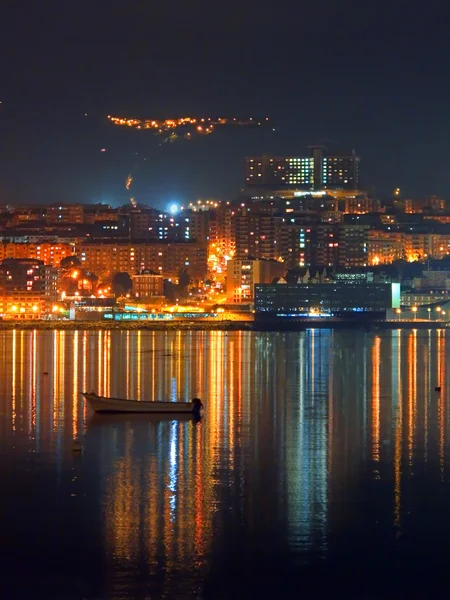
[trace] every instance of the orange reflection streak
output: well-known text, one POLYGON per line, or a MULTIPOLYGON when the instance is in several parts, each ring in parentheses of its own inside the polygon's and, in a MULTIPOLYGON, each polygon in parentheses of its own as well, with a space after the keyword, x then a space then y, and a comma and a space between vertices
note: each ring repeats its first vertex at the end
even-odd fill
POLYGON ((210 374, 211 396, 210 403, 212 404, 211 409, 211 417, 215 434, 215 446, 217 445, 221 429, 221 425, 220 421, 222 413, 218 396, 218 382, 217 371, 218 367, 217 352, 217 341, 216 332, 211 332, 209 347, 209 355, 208 357, 211 371, 210 374))
POLYGON ((141 386, 142 368, 141 370, 142 364, 142 337, 140 329, 137 333, 137 371, 136 398, 142 400, 141 394, 142 386, 141 386))
POLYGON ((156 396, 156 364, 154 359, 154 355, 156 346, 156 341, 155 332, 152 332, 149 357, 151 361, 151 399, 157 399, 156 396))
POLYGON ((125 377, 125 381, 126 397, 131 398, 130 392, 131 394, 130 365, 130 331, 126 331, 125 349, 126 371, 125 377))
POLYGON ((78 366, 79 358, 79 332, 75 330, 73 337, 73 347, 72 351, 73 357, 73 375, 72 379, 73 383, 72 390, 72 427, 73 437, 75 440, 78 436, 78 404, 79 400, 78 377, 79 364, 78 366))
MULTIPOLYGON (((105 331, 105 338, 103 346, 103 371, 104 393, 107 396, 111 396, 110 368, 111 346, 111 331, 107 330, 109 331, 105 331)), ((138 334, 142 333, 139 330, 138 334)))
POLYGON ((103 373, 103 355, 102 351, 103 347, 103 331, 99 330, 97 336, 97 387, 99 396, 104 394, 104 384, 102 375, 103 373))
MULTIPOLYGON (((144 538, 148 551, 148 555, 150 562, 157 556, 158 550, 159 533, 161 518, 161 508, 159 504, 159 495, 157 491, 159 483, 158 478, 158 461, 156 455, 151 455, 148 461, 145 481, 146 495, 145 526, 148 533, 144 538)), ((149 441, 154 441, 155 437, 155 430, 149 430, 149 441)))
POLYGON ((31 343, 31 418, 29 434, 36 429, 36 407, 37 385, 37 332, 35 329, 32 334, 31 343))
POLYGON ((431 330, 428 330, 428 336, 426 348, 428 352, 425 356, 426 369, 425 373, 424 384, 424 460, 426 464, 428 460, 428 438, 429 434, 428 430, 429 424, 429 412, 430 400, 429 393, 431 382, 431 355, 432 341, 431 330))
POLYGON ((24 333, 25 333, 22 329, 20 332, 20 336, 19 351, 20 355, 19 374, 19 392, 20 402, 21 406, 20 407, 23 418, 23 409, 24 387, 25 380, 24 376, 25 358, 24 352, 25 354, 24 333))
POLYGON ((12 429, 14 433, 16 430, 16 419, 17 415, 16 398, 16 388, 17 366, 17 332, 15 329, 12 333, 12 429))
POLYGON ((228 442, 230 451, 229 458, 230 469, 234 471, 235 465, 235 456, 236 424, 236 415, 238 408, 235 404, 229 392, 227 393, 226 398, 224 392, 225 388, 229 391, 229 379, 227 378, 230 362, 229 364, 228 348, 225 348, 224 342, 225 338, 224 332, 219 332, 220 340, 219 373, 219 393, 221 397, 222 406, 225 408, 225 402, 227 408, 229 417, 228 422, 228 433, 229 431, 228 442))
POLYGON ((184 333, 182 338, 182 332, 178 330, 176 341, 176 364, 177 370, 176 368, 177 374, 177 388, 179 399, 183 399, 182 386, 182 371, 183 363, 181 359, 183 349, 184 337, 184 333))
MULTIPOLYGON (((439 454, 440 476, 442 482, 444 478, 444 458, 445 436, 445 404, 444 393, 439 395, 438 406, 439 436, 439 454)), ((446 346, 446 342, 445 331, 441 330, 438 330, 438 376, 439 386, 441 386, 442 390, 445 390, 445 380, 446 346)))
POLYGON ((56 399, 57 395, 59 372, 58 366, 59 346, 59 338, 58 333, 55 329, 53 336, 53 392, 52 396, 53 416, 53 422, 52 424, 54 432, 57 428, 57 403, 56 399))
POLYGON ((56 410, 57 428, 61 427, 64 416, 64 403, 65 363, 65 349, 66 331, 59 331, 58 341, 57 366, 58 373, 56 390, 55 403, 56 410))
MULTIPOLYGON (((83 335, 82 352, 83 359, 82 360, 82 392, 92 391, 87 389, 87 347, 88 333, 86 330, 83 335)), ((83 428, 86 424, 87 412, 87 406, 85 401, 83 399, 83 428)))
MULTIPOLYGON (((196 465, 195 475, 191 474, 191 477, 195 476, 195 524, 194 545, 197 556, 204 554, 205 546, 205 514, 206 510, 205 501, 205 496, 203 484, 204 478, 205 476, 203 471, 205 466, 202 460, 191 460, 190 458, 191 463, 196 465)), ((195 458, 202 457, 201 446, 201 436, 202 430, 196 432, 197 433, 195 441, 195 458)))
MULTIPOLYGON (((380 347, 381 341, 379 336, 376 336, 374 340, 372 351, 372 460, 379 463, 380 455, 380 347)), ((378 469, 375 473, 379 475, 378 469)))
POLYGON ((124 457, 116 460, 114 472, 110 479, 109 484, 106 526, 106 533, 113 555, 122 560, 132 560, 138 556, 139 548, 139 510, 140 504, 139 499, 141 486, 138 468, 132 461, 133 430, 127 424, 124 436, 125 447, 124 457))
MULTIPOLYGON (((249 418, 248 417, 248 405, 244 407, 242 395, 243 396, 242 382, 243 384, 242 371, 242 363, 243 359, 242 344, 242 333, 240 330, 236 335, 237 339, 234 345, 234 355, 236 356, 237 370, 236 386, 237 388, 237 397, 238 401, 241 405, 241 409, 245 414, 245 419, 249 418)), ((244 419, 244 413, 242 418, 244 419)))
POLYGON ((394 465, 394 525, 399 531, 401 523, 401 468, 402 452, 403 430, 403 408, 402 385, 402 374, 401 350, 402 334, 400 330, 398 333, 397 366, 397 385, 398 395, 395 434, 394 465))
POLYGON ((235 365, 233 353, 233 346, 227 343, 226 350, 227 354, 228 390, 228 396, 227 401, 232 405, 236 405, 236 418, 238 423, 241 423, 242 419, 242 405, 240 397, 235 398, 234 382, 235 380, 235 365))
POLYGON ((407 437, 408 455, 409 466, 412 467, 412 456, 414 436, 414 428, 416 417, 416 396, 417 374, 417 330, 413 330, 413 332, 409 335, 408 340, 407 365, 408 363, 408 433, 407 437))

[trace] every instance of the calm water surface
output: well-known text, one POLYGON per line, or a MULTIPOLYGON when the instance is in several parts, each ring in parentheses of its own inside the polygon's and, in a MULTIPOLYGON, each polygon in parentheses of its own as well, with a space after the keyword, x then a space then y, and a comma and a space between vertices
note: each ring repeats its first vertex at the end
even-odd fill
POLYGON ((443 331, 397 331, 381 333, 314 331, 296 333, 196 332, 28 332, 0 332, 0 528, 0 598, 111 599, 278 597, 433 597, 447 597, 446 574, 450 561, 449 365, 450 336, 443 331), (188 417, 178 421, 150 416, 92 416, 79 395, 84 390, 139 399, 182 399, 198 395, 205 401, 205 415, 198 424, 188 417), (72 453, 72 440, 82 438, 83 453, 72 453))

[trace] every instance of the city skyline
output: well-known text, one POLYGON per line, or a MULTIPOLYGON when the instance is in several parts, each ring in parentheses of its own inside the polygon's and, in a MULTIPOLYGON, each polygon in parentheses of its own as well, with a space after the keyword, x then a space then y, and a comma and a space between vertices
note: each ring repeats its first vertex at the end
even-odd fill
POLYGON ((135 170, 134 191, 137 201, 161 206, 173 201, 184 203, 199 197, 234 198, 241 187, 244 157, 255 155, 303 155, 306 146, 317 144, 357 151, 361 158, 361 186, 383 197, 399 186, 410 197, 434 194, 449 197, 448 166, 450 158, 442 133, 448 124, 445 77, 450 54, 443 20, 436 20, 431 9, 424 16, 412 7, 389 6, 389 17, 368 5, 357 11, 347 2, 304 7, 301 24, 297 23, 291 2, 277 8, 277 15, 247 6, 231 7, 219 14, 175 2, 173 7, 152 7, 129 1, 126 9, 116 2, 61 7, 51 0, 38 10, 28 1, 7 8, 1 27, 0 92, 0 191, 3 201, 15 204, 62 201, 125 203, 128 196, 123 182, 135 170), (219 131, 210 137, 159 145, 161 141, 136 131, 121 131, 107 123, 107 114, 124 114, 141 118, 153 115, 158 119, 188 115, 263 115, 275 126, 263 131, 219 131))

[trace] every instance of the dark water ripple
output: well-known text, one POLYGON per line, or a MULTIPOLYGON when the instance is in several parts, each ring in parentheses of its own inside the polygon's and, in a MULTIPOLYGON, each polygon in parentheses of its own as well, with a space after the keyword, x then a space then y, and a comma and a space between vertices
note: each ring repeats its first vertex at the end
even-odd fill
POLYGON ((0 598, 108 599, 281 597, 412 598, 443 597, 447 589, 447 572, 450 561, 450 521, 448 335, 443 331, 344 332, 310 331, 300 333, 196 332, 0 332, 0 519, 1 526, 0 598), (205 417, 199 422, 142 416, 92 416, 86 408, 78 392, 93 389, 103 394, 144 399, 178 399, 199 396, 206 402, 205 417), (72 452, 73 439, 82 439, 83 453, 72 452))

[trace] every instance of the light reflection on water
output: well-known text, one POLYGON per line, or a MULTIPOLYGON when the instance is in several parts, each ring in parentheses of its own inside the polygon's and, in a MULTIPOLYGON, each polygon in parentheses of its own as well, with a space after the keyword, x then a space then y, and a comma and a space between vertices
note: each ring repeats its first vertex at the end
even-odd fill
POLYGON ((272 584, 279 575, 296 578, 299 569, 318 567, 343 572, 375 562, 381 569, 423 557, 424 546, 433 542, 438 563, 448 548, 449 520, 448 434, 447 337, 445 331, 396 331, 379 333, 315 331, 299 333, 199 332, 65 332, 13 331, 0 333, 0 473, 7 493, 0 500, 7 559, 2 567, 6 590, 35 590, 38 584, 12 579, 10 561, 32 561, 32 570, 44 591, 52 590, 62 598, 229 597, 248 586, 272 584), (153 416, 92 416, 80 396, 81 390, 95 390, 104 395, 145 399, 184 399, 199 395, 205 402, 206 414, 199 424, 187 417, 177 421, 153 416), (83 438, 83 455, 73 455, 72 440, 83 438), (433 391, 439 382, 442 393, 433 391))

